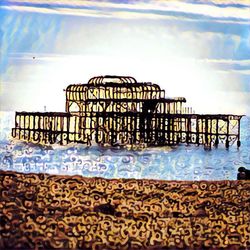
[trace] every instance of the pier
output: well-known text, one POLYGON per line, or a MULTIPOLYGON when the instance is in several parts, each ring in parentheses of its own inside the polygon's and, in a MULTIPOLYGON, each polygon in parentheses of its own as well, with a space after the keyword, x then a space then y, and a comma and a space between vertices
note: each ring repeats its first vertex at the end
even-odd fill
POLYGON ((181 143, 188 144, 202 145, 206 148, 216 147, 220 144, 224 144, 226 148, 235 143, 240 148, 240 125, 241 115, 223 114, 198 114, 192 113, 191 108, 184 107, 186 100, 184 97, 179 97, 171 98, 165 97, 165 90, 162 90, 157 84, 147 83, 138 83, 133 77, 109 76, 91 78, 87 84, 83 84, 69 85, 66 90, 66 103, 65 112, 16 112, 15 119, 15 128, 12 129, 12 136, 18 139, 36 143, 47 144, 58 144, 65 145, 71 143, 82 143, 90 146, 94 142, 100 145, 104 146, 108 145, 113 146, 143 145, 148 146, 173 146, 181 143))

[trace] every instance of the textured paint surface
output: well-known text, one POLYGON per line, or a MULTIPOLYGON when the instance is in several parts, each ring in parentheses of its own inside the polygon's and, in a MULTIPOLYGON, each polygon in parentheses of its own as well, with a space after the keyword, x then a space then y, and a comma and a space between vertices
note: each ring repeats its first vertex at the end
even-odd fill
POLYGON ((70 175, 79 175, 91 177, 97 176, 107 178, 140 178, 171 180, 235 180, 237 176, 237 169, 242 166, 249 169, 250 167, 250 119, 247 117, 243 117, 241 125, 241 137, 242 145, 238 150, 235 144, 227 151, 224 146, 207 152, 203 147, 187 146, 182 145, 174 148, 167 147, 149 148, 142 150, 130 150, 110 148, 104 148, 96 146, 88 147, 77 144, 65 146, 61 146, 45 147, 10 139, 10 129, 13 125, 13 113, 1 113, 1 130, 0 153, 0 168, 3 170, 10 170, 27 173, 44 173, 70 175))
POLYGON ((13 172, 6 172, 0 171, 0 188, 1 192, 0 201, 0 248, 50 249, 52 248, 69 249, 179 249, 248 249, 250 245, 250 200, 250 181, 228 181, 210 182, 202 181, 198 182, 138 180, 107 180, 100 178, 85 178, 78 176, 59 176, 43 174, 20 174, 13 172))
POLYGON ((44 111, 44 105, 48 111, 64 111, 64 96, 62 89, 69 84, 86 82, 90 77, 97 75, 132 75, 139 81, 150 81, 159 84, 169 96, 185 96, 188 101, 188 106, 192 106, 197 113, 230 113, 250 115, 250 87, 249 83, 250 69, 250 14, 250 4, 248 0, 203 0, 195 1, 189 0, 175 1, 133 0, 121 1, 106 0, 102 1, 76 0, 72 1, 62 0, 0 0, 0 34, 1 44, 0 73, 1 77, 0 90, 0 104, 1 110, 8 111, 44 111))

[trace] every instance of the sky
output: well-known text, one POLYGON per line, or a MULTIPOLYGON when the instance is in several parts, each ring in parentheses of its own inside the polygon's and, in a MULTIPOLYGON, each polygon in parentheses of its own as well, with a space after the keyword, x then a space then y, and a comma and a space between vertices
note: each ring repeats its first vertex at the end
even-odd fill
POLYGON ((159 84, 165 90, 168 97, 181 96, 186 97, 187 101, 186 106, 192 106, 195 113, 241 114, 250 115, 250 0, 197 0, 135 1, 129 0, 125 1, 47 0, 0 0, 0 111, 44 111, 46 106, 46 111, 65 111, 65 94, 63 90, 70 84, 79 83, 87 83, 91 77, 101 75, 126 75, 135 77, 139 82, 151 82, 159 84))

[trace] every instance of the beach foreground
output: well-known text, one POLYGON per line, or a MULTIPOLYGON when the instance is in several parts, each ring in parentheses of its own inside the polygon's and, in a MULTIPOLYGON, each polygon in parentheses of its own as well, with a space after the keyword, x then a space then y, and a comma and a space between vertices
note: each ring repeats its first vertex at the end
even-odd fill
POLYGON ((148 180, 88 178, 77 176, 64 176, 44 174, 26 174, 8 171, 0 171, 0 249, 8 249, 19 248, 26 249, 115 249, 216 249, 220 248, 231 249, 250 249, 250 181, 170 181, 148 180))

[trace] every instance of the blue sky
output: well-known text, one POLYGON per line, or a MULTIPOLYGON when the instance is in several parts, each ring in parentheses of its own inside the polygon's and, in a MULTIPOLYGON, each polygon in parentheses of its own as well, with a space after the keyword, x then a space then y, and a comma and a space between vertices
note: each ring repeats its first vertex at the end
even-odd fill
POLYGON ((168 96, 183 96, 187 98, 187 106, 192 106, 195 111, 201 113, 229 113, 250 115, 250 1, 238 0, 178 1, 68 1, 32 0, 28 1, 18 0, 2 0, 0 4, 0 39, 1 44, 0 73, 0 110, 12 110, 43 111, 45 105, 49 111, 63 111, 65 100, 63 89, 69 84, 78 83, 86 83, 91 76, 109 74, 116 75, 131 75, 139 81, 150 81, 158 84, 165 89, 168 96))

